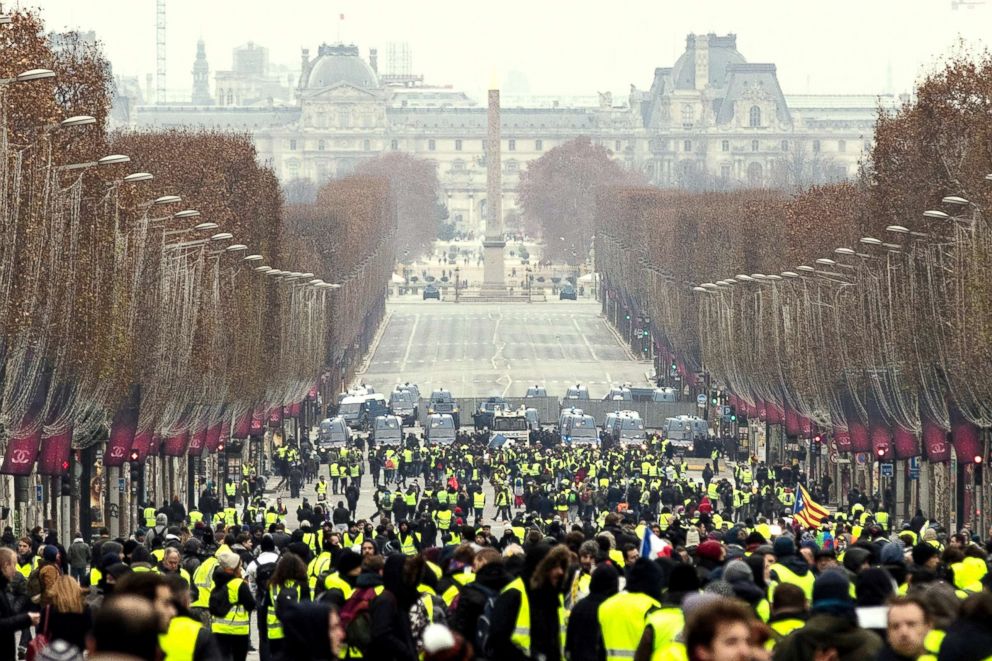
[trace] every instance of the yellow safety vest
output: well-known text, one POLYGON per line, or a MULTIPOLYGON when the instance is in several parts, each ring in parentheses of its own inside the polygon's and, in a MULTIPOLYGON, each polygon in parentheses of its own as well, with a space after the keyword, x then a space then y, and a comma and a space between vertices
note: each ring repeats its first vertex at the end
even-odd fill
POLYGON ((803 620, 798 618, 787 618, 769 623, 769 625, 778 636, 782 638, 786 637, 793 631, 802 627, 807 623, 803 620))
POLYGON ((269 640, 278 640, 284 638, 284 634, 281 622, 276 615, 276 602, 280 592, 284 589, 295 590, 295 597, 294 601, 299 602, 301 595, 300 586, 296 585, 295 581, 289 580, 283 586, 273 585, 269 586, 269 607, 267 613, 267 628, 269 640))
POLYGON ((410 533, 405 538, 400 534, 399 539, 402 553, 409 556, 413 556, 417 554, 415 533, 410 533))
POLYGON ((156 525, 156 509, 153 507, 146 507, 143 511, 144 518, 146 527, 151 528, 156 525))
POLYGON ((159 635, 159 642, 166 661, 189 661, 193 659, 198 634, 202 627, 201 623, 191 618, 183 616, 176 616, 171 619, 167 633, 159 635))
POLYGON ((250 623, 248 611, 238 603, 238 593, 240 586, 245 582, 240 578, 233 578, 226 584, 227 597, 231 607, 225 617, 212 616, 211 631, 216 634, 239 635, 248 636, 250 623))
POLYGON ((265 513, 264 521, 266 526, 269 526, 273 524, 278 522, 279 518, 278 512, 270 511, 265 513))
POLYGON ((326 495, 327 491, 327 483, 325 482, 318 481, 315 487, 317 495, 326 495))
POLYGON ((198 595, 196 601, 191 604, 191 607, 196 607, 209 608, 209 597, 214 587, 213 574, 218 562, 217 557, 209 557, 200 564, 195 571, 193 576, 193 580, 198 590, 198 595))
POLYGON ((102 572, 98 569, 96 567, 92 567, 90 571, 90 576, 89 580, 90 582, 90 586, 96 586, 102 578, 102 572))
POLYGON ((812 572, 808 571, 805 576, 800 576, 780 563, 776 563, 771 566, 771 571, 777 575, 780 583, 789 583, 802 588, 806 596, 807 600, 812 601, 813 586, 815 578, 812 572))
POLYGON ((342 592, 344 599, 347 600, 351 596, 355 589, 351 586, 335 571, 327 576, 324 582, 324 590, 338 589, 342 592))
POLYGON ((439 530, 448 531, 451 525, 452 513, 448 510, 442 510, 437 512, 436 516, 437 518, 437 523, 439 530))
POLYGON ((225 524, 229 526, 235 525, 238 523, 237 518, 237 512, 235 508, 230 507, 224 508, 223 515, 225 524))
POLYGON ((979 558, 969 557, 965 557, 962 561, 951 564, 950 567, 953 571, 954 575, 954 586, 959 589, 967 592, 974 593, 981 592, 983 588, 982 579, 988 572, 986 562, 979 558))
POLYGON ((309 562, 308 568, 308 581, 311 593, 315 590, 319 576, 329 569, 331 561, 331 554, 325 551, 309 562))
POLYGON ((473 507, 476 509, 483 509, 485 506, 485 494, 480 491, 473 494, 473 507))
POLYGON ((233 482, 228 482, 225 486, 225 492, 228 497, 232 497, 236 496, 237 488, 233 482))
POLYGON ((204 517, 203 518, 203 513, 197 510, 191 510, 188 514, 189 519, 191 524, 195 526, 195 524, 202 521, 204 517))
POLYGON ((606 599, 598 608, 598 616, 603 637, 607 661, 624 661, 633 657, 644 631, 646 614, 660 607, 659 602, 646 594, 622 592, 606 599))
POLYGON ((331 478, 336 478, 340 476, 340 471, 338 463, 332 463, 329 467, 329 474, 331 478))
MULTIPOLYGON (((531 622, 529 604, 529 600, 523 580, 518 577, 507 585, 501 592, 516 591, 520 593, 520 606, 518 611, 515 626, 511 638, 511 642, 524 652, 527 656, 531 656, 531 622)), ((564 607, 563 595, 558 594, 559 606, 558 610, 560 655, 564 658, 564 649, 567 627, 567 613, 564 607)))

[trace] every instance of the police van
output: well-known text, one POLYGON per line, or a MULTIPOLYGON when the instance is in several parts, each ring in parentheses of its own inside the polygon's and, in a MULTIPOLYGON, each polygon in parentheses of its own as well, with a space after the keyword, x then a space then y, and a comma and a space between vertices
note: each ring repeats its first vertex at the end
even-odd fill
POLYGON ((386 446, 395 447, 401 447, 403 440, 402 420, 396 415, 376 416, 369 441, 376 447, 386 446))
POLYGON ((640 417, 639 413, 635 411, 620 411, 612 421, 612 426, 610 433, 614 441, 621 446, 641 445, 646 442, 646 437, 643 420, 640 417))
POLYGON ((599 433, 595 423, 595 419, 590 415, 569 415, 566 419, 561 432, 562 439, 567 445, 578 446, 598 446, 600 443, 599 433))
POLYGON ((427 423, 425 433, 426 442, 430 445, 453 445, 456 438, 456 428, 452 416, 448 414, 430 414, 427 419, 427 423))
POLYGON ((411 425, 417 420, 419 412, 419 401, 412 391, 408 390, 395 390, 390 394, 388 407, 391 414, 400 417, 405 424, 411 425))
POLYGON ((517 444, 529 442, 530 425, 524 408, 514 410, 497 409, 493 412, 492 425, 491 430, 494 435, 499 434, 508 440, 512 440, 517 444))
POLYGON ((338 449, 349 447, 351 439, 350 429, 344 419, 340 416, 326 419, 320 422, 318 430, 318 450, 323 454, 333 449, 338 449))
POLYGON ((680 416, 665 418, 664 436, 672 446, 687 452, 692 452, 696 442, 709 439, 709 431, 707 421, 695 416, 680 415, 680 416))
POLYGON ((589 400, 589 395, 587 387, 581 384, 577 384, 574 386, 570 386, 567 390, 564 399, 569 400, 589 400))
POLYGON ((560 434, 564 428, 567 418, 571 416, 580 416, 584 415, 584 411, 582 409, 574 407, 570 407, 561 409, 557 428, 560 434))

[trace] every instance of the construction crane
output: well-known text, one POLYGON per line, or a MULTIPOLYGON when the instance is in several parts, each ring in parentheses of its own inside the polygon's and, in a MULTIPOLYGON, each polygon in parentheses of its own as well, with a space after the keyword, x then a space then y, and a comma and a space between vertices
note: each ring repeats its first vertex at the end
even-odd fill
POLYGON ((156 69, 156 104, 164 104, 166 101, 166 0, 157 0, 156 41, 157 71, 156 69))

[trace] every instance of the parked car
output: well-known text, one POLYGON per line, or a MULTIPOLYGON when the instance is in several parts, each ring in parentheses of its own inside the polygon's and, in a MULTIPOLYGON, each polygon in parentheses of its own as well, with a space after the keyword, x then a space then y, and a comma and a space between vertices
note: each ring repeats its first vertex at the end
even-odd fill
POLYGON ((440 289, 432 283, 430 283, 424 288, 423 293, 423 300, 431 299, 432 298, 437 300, 441 299, 440 289))
MULTIPOLYGON (((577 300, 577 294, 575 288, 570 285, 565 285, 560 289, 559 296, 559 300, 577 300)), ((426 297, 426 291, 425 294, 426 297)))

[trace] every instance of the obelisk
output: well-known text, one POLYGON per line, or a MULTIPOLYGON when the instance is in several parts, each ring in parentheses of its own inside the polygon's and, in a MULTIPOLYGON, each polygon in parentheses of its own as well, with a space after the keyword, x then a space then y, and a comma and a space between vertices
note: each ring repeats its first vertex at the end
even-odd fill
POLYGON ((506 291, 504 265, 504 251, 505 245, 502 209, 501 159, 500 94, 498 89, 490 89, 488 93, 487 166, 487 183, 486 226, 483 247, 484 264, 483 293, 487 295, 504 295, 506 291))

